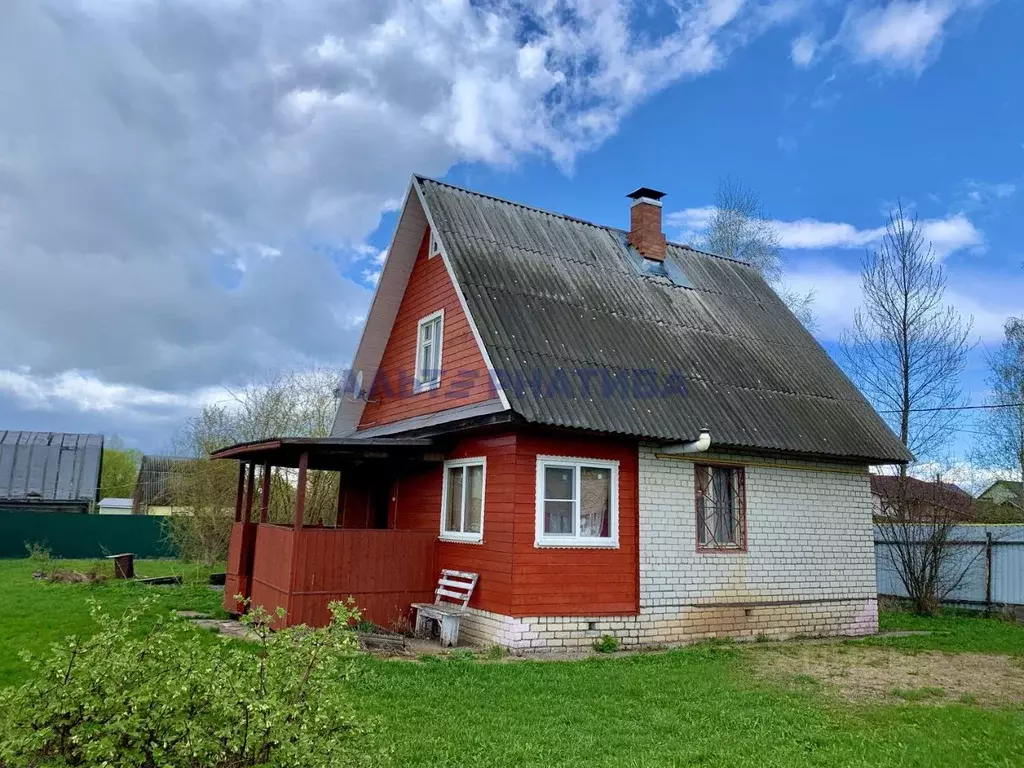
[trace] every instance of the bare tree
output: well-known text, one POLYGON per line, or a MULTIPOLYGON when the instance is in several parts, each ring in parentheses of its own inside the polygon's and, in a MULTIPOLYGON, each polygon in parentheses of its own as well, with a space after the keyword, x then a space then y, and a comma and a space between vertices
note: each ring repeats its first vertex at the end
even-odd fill
POLYGON ((725 177, 719 181, 714 208, 706 229, 696 242, 699 247, 712 253, 746 262, 755 267, 802 323, 811 330, 817 325, 813 312, 814 291, 801 295, 784 285, 780 239, 776 227, 763 210, 759 195, 734 177, 725 177))
MULTIPOLYGON (((239 387, 226 390, 224 400, 206 405, 180 429, 174 440, 175 453, 190 460, 176 464, 171 491, 175 505, 184 511, 169 521, 171 537, 183 557, 212 562, 225 557, 233 517, 237 479, 237 464, 232 461, 210 461, 209 454, 228 445, 280 436, 325 437, 329 435, 336 409, 335 389, 338 376, 328 369, 316 368, 306 371, 285 373, 254 379, 239 387)), ((304 514, 307 522, 335 523, 337 515, 338 476, 333 472, 309 471, 304 514)), ((295 487, 294 471, 276 468, 272 477, 268 508, 271 521, 290 522, 294 511, 295 487)))
POLYGON ((938 612, 944 600, 948 599, 964 582, 967 575, 984 550, 956 545, 953 535, 957 527, 970 519, 971 499, 954 491, 937 475, 933 483, 922 482, 903 475, 896 478, 889 492, 881 496, 881 509, 875 521, 883 536, 882 551, 902 584, 916 612, 930 616, 938 612))
MULTIPOLYGON (((863 306, 855 313, 853 329, 841 338, 841 351, 849 373, 898 434, 903 444, 920 459, 936 455, 958 420, 958 407, 966 403, 960 378, 966 363, 972 319, 966 321, 951 307, 944 304, 945 274, 922 235, 917 217, 909 217, 901 206, 891 213, 879 250, 867 254, 862 265, 863 306)), ((888 541, 887 553, 917 611, 931 614, 963 579, 967 569, 953 567, 949 538, 955 524, 963 521, 939 495, 942 485, 936 482, 936 498, 922 498, 905 465, 900 466, 896 490, 888 496, 880 523, 888 541)))
POLYGON ((944 303, 945 275, 941 264, 935 260, 931 246, 925 242, 917 217, 908 216, 901 204, 890 216, 880 248, 867 254, 862 265, 863 306, 855 313, 853 329, 842 336, 841 351, 848 372, 897 433, 905 446, 920 459, 933 456, 948 438, 960 415, 956 408, 966 402, 960 378, 972 343, 968 342, 974 318, 964 320, 956 310, 944 303))
POLYGON ((989 359, 988 395, 987 404, 994 407, 987 410, 980 420, 981 429, 976 440, 979 460, 989 467, 1012 470, 1021 483, 1019 508, 1024 511, 1024 318, 1012 318, 1005 324, 1005 338, 997 351, 989 359))

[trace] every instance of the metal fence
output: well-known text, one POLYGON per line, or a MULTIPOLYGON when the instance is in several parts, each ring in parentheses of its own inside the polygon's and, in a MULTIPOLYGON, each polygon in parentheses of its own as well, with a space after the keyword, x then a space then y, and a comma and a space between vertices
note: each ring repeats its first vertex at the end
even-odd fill
POLYGON ((0 511, 0 558, 26 557, 28 546, 38 545, 48 550, 52 556, 64 558, 96 558, 124 552, 132 552, 142 558, 169 557, 174 554, 165 534, 162 518, 137 515, 103 515, 59 512, 21 511, 0 511))
MULTIPOLYGON (((963 573, 963 581, 948 596, 948 602, 981 607, 994 604, 1024 605, 1024 525, 962 525, 952 530, 945 546, 954 547, 954 555, 947 560, 950 578, 954 579, 963 573)), ((906 596, 906 591, 893 564, 892 544, 886 542, 893 532, 880 526, 875 526, 875 535, 877 591, 881 595, 906 596)))

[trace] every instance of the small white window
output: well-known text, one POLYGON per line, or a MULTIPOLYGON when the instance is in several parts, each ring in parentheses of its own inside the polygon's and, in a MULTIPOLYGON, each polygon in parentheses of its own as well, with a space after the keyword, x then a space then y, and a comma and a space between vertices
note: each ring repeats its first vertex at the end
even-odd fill
POLYGON ((440 242, 435 233, 431 230, 429 245, 428 258, 433 258, 441 253, 441 249, 440 242))
POLYGON ((469 542, 480 542, 482 538, 484 508, 485 476, 486 459, 481 458, 445 461, 442 494, 441 539, 469 542))
POLYGON ((614 548, 618 546, 618 462, 592 459, 581 459, 538 455, 536 488, 537 500, 535 545, 539 547, 603 547, 614 548))
POLYGON ((440 385, 441 377, 441 368, 443 332, 443 309, 419 320, 418 325, 418 336, 415 369, 415 377, 414 392, 418 393, 435 389, 440 385))

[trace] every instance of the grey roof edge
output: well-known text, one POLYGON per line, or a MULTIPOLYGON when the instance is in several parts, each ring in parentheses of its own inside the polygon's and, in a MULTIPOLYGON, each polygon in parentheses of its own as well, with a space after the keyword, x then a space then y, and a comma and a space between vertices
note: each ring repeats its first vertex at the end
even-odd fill
POLYGON ((496 414, 507 410, 498 399, 492 399, 481 403, 463 406, 377 426, 349 433, 344 437, 362 438, 362 439, 394 435, 406 432, 448 424, 458 421, 496 414))
MULTIPOLYGON (((624 235, 628 234, 628 230, 609 225, 601 224, 585 219, 523 203, 487 193, 474 190, 420 174, 414 174, 414 180, 417 184, 427 182, 517 207, 580 224, 608 231, 614 231, 624 235)), ((680 248, 714 258, 742 265, 753 269, 751 263, 743 260, 725 256, 697 248, 689 244, 667 240, 666 245, 673 247, 680 248)))

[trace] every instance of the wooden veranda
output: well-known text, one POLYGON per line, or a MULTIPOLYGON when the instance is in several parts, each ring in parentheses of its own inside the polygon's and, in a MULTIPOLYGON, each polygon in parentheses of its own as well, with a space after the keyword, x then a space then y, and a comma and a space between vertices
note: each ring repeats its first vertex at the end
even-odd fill
POLYGON ((437 579, 436 532, 395 529, 391 493, 394 480, 407 472, 444 459, 428 439, 338 439, 283 438, 255 443, 240 444, 214 453, 213 458, 239 460, 235 518, 230 537, 224 607, 231 614, 244 613, 248 606, 261 606, 272 614, 280 607, 287 613, 280 624, 321 626, 329 622, 328 602, 353 598, 367 620, 386 627, 397 619, 408 618, 412 603, 431 599, 437 579), (338 513, 335 526, 305 523, 308 472, 313 469, 339 472, 338 513), (273 471, 277 468, 294 469, 294 517, 291 524, 273 523, 269 518, 273 471))

